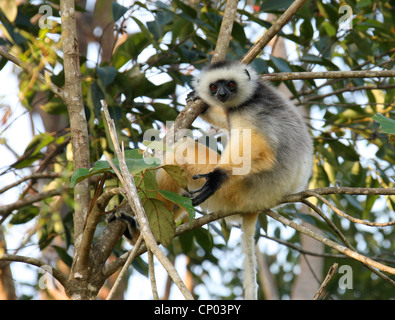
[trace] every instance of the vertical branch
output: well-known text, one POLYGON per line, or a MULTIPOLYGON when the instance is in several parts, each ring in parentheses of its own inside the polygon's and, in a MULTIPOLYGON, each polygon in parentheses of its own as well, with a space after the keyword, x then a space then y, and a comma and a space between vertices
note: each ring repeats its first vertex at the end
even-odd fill
POLYGON ((234 22, 236 18, 238 0, 231 0, 227 1, 221 26, 219 34, 217 40, 215 51, 212 58, 212 62, 217 62, 226 59, 226 55, 230 40, 234 22))
POLYGON ((160 249, 150 228, 149 222, 140 200, 134 180, 127 167, 125 158, 120 148, 117 136, 116 135, 115 125, 109 114, 106 102, 101 100, 104 113, 109 129, 110 134, 119 162, 120 172, 114 170, 117 176, 120 180, 126 192, 126 197, 132 209, 135 214, 140 227, 141 233, 148 250, 150 250, 157 258, 163 266, 186 299, 192 300, 193 296, 186 287, 181 278, 165 254, 160 249))
MULTIPOLYGON (((213 55, 212 62, 216 62, 225 59, 230 40, 234 22, 236 17, 238 0, 229 0, 226 5, 222 22, 216 45, 215 51, 213 55)), ((180 129, 189 128, 202 111, 204 107, 204 103, 199 98, 199 100, 188 102, 184 109, 180 113, 175 120, 173 125, 170 129, 166 137, 167 144, 172 145, 176 140, 176 134, 180 129)))
MULTIPOLYGON (((87 123, 84 110, 79 59, 79 49, 77 35, 74 0, 60 0, 62 32, 62 40, 64 60, 65 86, 63 95, 68 111, 70 122, 72 145, 74 165, 74 169, 83 168, 89 168, 90 165, 89 142, 87 123)), ((75 186, 74 195, 75 206, 74 217, 74 242, 75 246, 74 259, 74 263, 79 260, 77 259, 84 224, 88 209, 89 203, 89 191, 88 178, 75 186)))
POLYGON ((149 249, 148 252, 149 276, 150 278, 151 288, 153 295, 154 300, 159 300, 159 297, 157 289, 155 274, 154 261, 152 252, 149 249))

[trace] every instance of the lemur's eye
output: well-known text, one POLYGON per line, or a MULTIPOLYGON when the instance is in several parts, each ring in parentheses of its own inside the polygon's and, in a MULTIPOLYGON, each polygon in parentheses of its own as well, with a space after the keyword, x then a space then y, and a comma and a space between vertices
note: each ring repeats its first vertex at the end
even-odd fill
POLYGON ((217 88, 218 87, 214 84, 212 84, 209 86, 211 91, 215 91, 217 88))
POLYGON ((230 88, 234 88, 235 86, 235 82, 231 81, 228 83, 228 87, 230 88))

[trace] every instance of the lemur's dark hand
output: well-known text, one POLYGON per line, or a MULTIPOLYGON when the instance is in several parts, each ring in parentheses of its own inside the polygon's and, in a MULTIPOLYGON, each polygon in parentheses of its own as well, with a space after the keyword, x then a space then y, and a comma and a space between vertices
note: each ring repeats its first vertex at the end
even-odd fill
POLYGON ((194 194, 199 193, 191 199, 193 206, 197 206, 206 200, 216 192, 220 188, 223 183, 228 177, 227 173, 222 170, 217 168, 213 171, 209 173, 205 174, 200 174, 193 176, 194 180, 198 179, 205 178, 206 180, 205 184, 200 188, 196 190, 190 192, 190 194, 194 194))
POLYGON ((194 90, 192 91, 187 95, 186 102, 188 102, 192 101, 192 102, 197 100, 201 98, 196 94, 196 92, 194 90))
POLYGON ((138 224, 135 218, 135 217, 132 216, 120 210, 115 212, 109 213, 106 219, 108 224, 116 220, 119 220, 125 223, 127 227, 124 233, 124 236, 134 245, 140 233, 138 224))

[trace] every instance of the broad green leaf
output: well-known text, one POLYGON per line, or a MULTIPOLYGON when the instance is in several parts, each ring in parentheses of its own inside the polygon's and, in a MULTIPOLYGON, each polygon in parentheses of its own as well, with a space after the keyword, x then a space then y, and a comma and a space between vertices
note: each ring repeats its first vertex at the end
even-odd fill
POLYGON ((395 135, 395 120, 391 119, 386 117, 381 114, 375 114, 372 118, 378 122, 380 123, 380 130, 381 132, 393 135, 395 135))
POLYGON ((195 212, 191 199, 182 196, 176 193, 166 190, 159 190, 159 192, 163 197, 172 202, 176 204, 186 210, 189 216, 189 220, 191 221, 193 220, 195 216, 195 212))
POLYGON ((10 224, 16 225, 19 224, 23 224, 31 220, 36 217, 39 213, 40 211, 39 207, 33 206, 34 205, 30 205, 23 207, 17 211, 17 213, 13 215, 11 221, 10 219, 10 224))
POLYGON ((207 229, 201 228, 197 228, 199 229, 194 230, 194 235, 197 242, 202 248, 208 251, 211 251, 213 247, 213 239, 211 234, 207 229))
POLYGON ((188 232, 183 234, 182 234, 178 237, 182 250, 183 253, 187 254, 192 250, 193 246, 193 241, 194 237, 192 232, 188 232))
POLYGON ((333 141, 328 141, 328 143, 331 147, 333 151, 333 153, 337 155, 342 157, 343 159, 351 161, 359 161, 359 156, 355 150, 353 146, 347 146, 337 140, 331 140, 333 141))
POLYGON ((89 177, 89 168, 80 168, 76 170, 75 170, 70 179, 70 187, 74 187, 76 184, 85 179, 88 177, 89 177))
POLYGON ((185 171, 180 167, 176 165, 165 165, 161 167, 178 183, 180 187, 187 191, 188 191, 187 183, 187 179, 185 171))
POLYGON ((117 74, 117 70, 115 67, 111 66, 106 66, 104 67, 98 67, 97 66, 96 71, 101 81, 102 86, 104 87, 112 83, 114 80, 117 74))
POLYGON ((157 199, 147 199, 144 203, 144 209, 149 221, 150 227, 156 240, 160 242, 162 245, 166 246, 170 245, 171 242, 174 237, 175 233, 175 225, 173 212, 169 211, 165 206, 163 202, 157 199))
POLYGON ((121 5, 115 1, 113 1, 112 4, 112 10, 113 18, 114 22, 117 22, 128 10, 128 8, 124 6, 121 5))
POLYGON ((52 246, 56 251, 60 258, 66 265, 70 267, 72 266, 73 258, 69 255, 65 249, 55 245, 52 245, 52 246))

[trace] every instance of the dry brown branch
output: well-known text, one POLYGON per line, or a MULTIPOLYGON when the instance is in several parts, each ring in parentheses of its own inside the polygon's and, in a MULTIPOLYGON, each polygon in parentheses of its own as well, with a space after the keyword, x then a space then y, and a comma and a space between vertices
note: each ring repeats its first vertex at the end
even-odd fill
POLYGON ((149 275, 151 286, 151 288, 153 295, 154 300, 159 300, 159 298, 156 281, 155 274, 154 262, 154 258, 152 253, 149 249, 148 251, 148 261, 149 271, 149 275))
POLYGON ((121 281, 126 273, 130 265, 136 256, 137 253, 142 243, 143 237, 139 236, 133 248, 129 252, 128 257, 121 271, 116 280, 107 297, 106 300, 111 300, 114 296, 117 290, 117 289, 121 283, 121 281))
POLYGON ((291 5, 278 19, 265 33, 255 44, 240 61, 249 65, 260 53, 264 48, 270 41, 282 28, 285 24, 289 22, 296 13, 307 0, 295 0, 291 5))
POLYGON ((52 82, 48 82, 45 77, 45 76, 40 73, 36 72, 33 67, 26 63, 25 63, 18 58, 14 56, 8 52, 0 48, 0 55, 4 57, 6 59, 12 62, 16 65, 23 69, 25 71, 30 74, 36 74, 37 79, 42 83, 48 85, 50 90, 55 94, 62 98, 64 101, 64 94, 62 90, 54 84, 52 82))
MULTIPOLYGON (((346 246, 348 248, 354 251, 356 251, 355 250, 351 244, 347 239, 330 219, 316 206, 307 200, 305 198, 302 202, 312 209, 315 212, 322 218, 335 233, 339 238, 346 246)), ((395 281, 394 281, 390 278, 378 270, 375 269, 368 265, 364 264, 364 266, 387 282, 393 286, 395 286, 395 281)), ((321 196, 317 194, 315 196, 321 200, 324 199, 326 202, 326 199, 321 196)))
POLYGON ((390 267, 382 264, 372 259, 358 253, 352 250, 322 236, 305 227, 290 220, 270 210, 264 212, 269 216, 285 225, 290 227, 300 232, 305 234, 318 241, 344 254, 367 265, 371 266, 380 270, 391 274, 395 274, 395 268, 390 267))
POLYGON ((27 197, 26 197, 11 204, 2 206, 0 208, 0 216, 2 216, 1 220, 0 221, 0 225, 12 212, 12 211, 34 203, 50 197, 52 197, 61 194, 63 190, 61 189, 53 189, 55 190, 51 190, 27 197))
POLYGON ((339 264, 335 263, 329 269, 327 274, 313 298, 313 300, 317 300, 321 297, 323 293, 325 288, 329 282, 333 277, 337 269, 338 265, 339 264))
POLYGON ((384 223, 382 223, 372 222, 355 218, 347 214, 341 210, 337 208, 326 199, 320 195, 318 193, 314 195, 328 206, 337 214, 342 217, 347 219, 352 222, 355 223, 361 224, 374 227, 384 227, 388 226, 395 225, 395 221, 391 221, 384 223))
POLYGON ((324 188, 312 189, 293 194, 288 196, 283 199, 282 203, 295 202, 299 202, 306 198, 313 197, 317 194, 322 195, 340 194, 355 195, 395 195, 395 188, 365 188, 355 187, 357 188, 349 187, 326 187, 324 188))
MULTIPOLYGON (((230 40, 232 30, 237 11, 237 6, 238 0, 229 0, 226 5, 224 15, 215 50, 213 55, 212 62, 219 61, 225 59, 230 40)), ((189 128, 203 110, 204 104, 199 98, 198 100, 189 102, 187 104, 177 117, 165 138, 168 145, 173 145, 177 139, 176 136, 181 129, 189 128)))
MULTIPOLYGON (((138 221, 143 238, 146 245, 158 259, 186 299, 193 299, 192 295, 187 288, 178 274, 174 267, 168 259, 166 255, 161 251, 150 228, 149 223, 139 197, 134 180, 127 167, 124 155, 119 146, 119 143, 116 134, 115 123, 111 118, 108 111, 107 104, 102 99, 102 106, 109 130, 119 163, 120 171, 114 170, 122 184, 125 190, 127 199, 138 221)), ((110 162, 113 169, 116 169, 114 165, 110 162)))
POLYGON ((62 175, 62 173, 56 172, 47 172, 45 173, 36 173, 23 177, 20 179, 0 189, 0 194, 1 194, 14 187, 28 180, 33 179, 33 180, 40 179, 45 179, 52 178, 52 179, 61 177, 62 175))
POLYGON ((391 77, 395 77, 395 71, 391 70, 372 71, 368 70, 369 71, 361 70, 355 71, 334 71, 312 72, 289 72, 279 73, 265 74, 261 76, 264 80, 271 81, 301 80, 310 79, 337 79, 360 78, 368 78, 391 77))
MULTIPOLYGON (((9 261, 26 263, 32 265, 39 267, 43 267, 44 266, 48 267, 47 263, 35 258, 17 255, 8 254, 4 254, 0 256, 0 260, 3 261, 9 261)), ((61 272, 56 269, 51 267, 51 271, 54 278, 58 280, 64 287, 68 279, 61 273, 61 272)))

